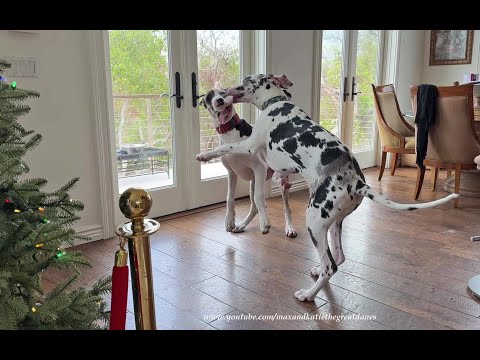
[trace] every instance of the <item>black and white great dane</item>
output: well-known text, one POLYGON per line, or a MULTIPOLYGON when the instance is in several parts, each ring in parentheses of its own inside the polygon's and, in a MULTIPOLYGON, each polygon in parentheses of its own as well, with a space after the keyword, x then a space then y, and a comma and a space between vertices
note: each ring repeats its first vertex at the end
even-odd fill
POLYGON ((295 297, 301 301, 313 301, 316 295, 345 259, 341 245, 342 220, 357 208, 365 197, 390 208, 401 210, 410 210, 433 207, 447 202, 459 196, 455 193, 439 200, 417 204, 401 204, 388 200, 374 191, 366 184, 364 175, 352 153, 338 138, 311 120, 303 110, 287 100, 282 90, 293 85, 286 76, 256 74, 248 76, 244 79, 242 84, 228 89, 227 93, 233 96, 234 102, 245 102, 253 104, 262 111, 257 120, 251 136, 245 141, 233 144, 225 144, 211 151, 196 155, 197 160, 204 161, 227 154, 255 154, 263 150, 266 162, 270 168, 283 175, 294 172, 302 174, 309 186, 310 198, 306 215, 306 225, 312 241, 318 252, 320 259, 320 265, 311 269, 311 275, 319 277, 311 289, 295 291, 295 297), (329 231, 331 251, 327 238, 329 231))
MULTIPOLYGON (((267 214, 265 199, 265 182, 271 178, 279 184, 283 200, 285 219, 285 233, 289 238, 298 236, 292 224, 291 212, 288 201, 288 189, 290 185, 286 177, 280 178, 268 167, 259 154, 228 154, 220 158, 228 173, 227 207, 225 221, 226 231, 235 233, 242 232, 258 212, 260 220, 260 229, 262 233, 267 233, 270 228, 270 221, 267 214), (250 182, 250 209, 248 215, 239 224, 235 225, 235 214, 234 195, 238 177, 250 182)), ((226 90, 218 88, 213 88, 206 93, 201 102, 211 115, 212 124, 218 133, 221 143, 225 144, 236 143, 246 140, 252 134, 252 126, 247 122, 239 117, 234 108, 232 96, 227 96, 226 90)))

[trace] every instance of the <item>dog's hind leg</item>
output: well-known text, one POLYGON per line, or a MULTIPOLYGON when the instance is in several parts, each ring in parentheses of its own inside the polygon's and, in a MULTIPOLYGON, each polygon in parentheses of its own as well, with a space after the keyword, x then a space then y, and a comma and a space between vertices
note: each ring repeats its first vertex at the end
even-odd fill
MULTIPOLYGON (((342 219, 336 220, 331 224, 328 231, 330 239, 329 246, 331 250, 332 256, 337 267, 344 262, 345 258, 343 251, 341 242, 342 230, 342 224, 344 217, 342 219)), ((321 266, 317 266, 310 269, 310 274, 315 277, 319 276, 321 274, 322 270, 321 266)))
POLYGON ((250 187, 249 192, 251 204, 250 205, 250 209, 248 214, 244 220, 235 227, 232 231, 232 232, 236 233, 243 232, 247 225, 248 225, 258 212, 257 208, 255 204, 254 198, 255 184, 255 180, 251 180, 250 183, 250 187))
POLYGON ((263 234, 268 233, 271 226, 270 221, 268 217, 266 209, 265 192, 267 169, 263 164, 259 164, 254 170, 255 178, 254 200, 259 214, 260 229, 263 234))
POLYGON ((235 191, 238 177, 236 173, 231 169, 227 168, 228 172, 228 179, 227 204, 227 208, 225 220, 225 227, 227 232, 231 232, 235 227, 235 191))
POLYGON ((280 184, 281 193, 282 197, 284 210, 285 220, 285 233, 287 237, 296 238, 297 234, 293 226, 290 206, 289 205, 289 190, 282 184, 280 184))
POLYGON ((341 242, 342 232, 342 225, 343 219, 337 220, 333 222, 329 229, 330 240, 331 248, 332 255, 337 267, 344 262, 345 258, 343 251, 341 242))
POLYGON ((311 206, 307 209, 307 229, 310 235, 312 241, 318 252, 320 259, 320 265, 310 271, 313 273, 315 271, 314 275, 318 275, 318 278, 313 286, 308 289, 302 289, 296 292, 295 293, 295 297, 301 301, 313 301, 319 291, 333 274, 337 271, 337 265, 333 257, 328 244, 327 235, 328 230, 333 221, 332 221, 338 213, 335 210, 327 211, 320 205, 319 207, 311 206))

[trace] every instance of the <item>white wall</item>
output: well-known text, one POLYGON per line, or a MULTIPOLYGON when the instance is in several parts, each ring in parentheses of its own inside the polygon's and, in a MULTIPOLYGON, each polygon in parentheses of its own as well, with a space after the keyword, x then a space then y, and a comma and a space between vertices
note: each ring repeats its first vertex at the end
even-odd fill
MULTIPOLYGON (((292 95, 292 100, 305 111, 308 115, 312 117, 312 88, 314 80, 313 73, 314 30, 270 30, 270 49, 269 64, 267 64, 267 72, 275 74, 286 74, 293 83, 293 86, 288 90, 292 95)), ((290 175, 290 181, 301 181, 302 177, 298 175, 290 175)), ((273 194, 277 195, 278 191, 273 190, 273 194)))
POLYGON ((423 49, 425 32, 424 30, 400 30, 400 44, 398 56, 398 68, 396 90, 400 108, 403 111, 411 110, 411 102, 410 98, 409 85, 419 85, 422 81, 423 63, 424 53, 423 49))
POLYGON ((430 42, 431 30, 425 31, 424 44, 424 54, 422 79, 424 83, 430 83, 439 86, 452 86, 455 81, 463 82, 463 75, 471 73, 480 73, 479 53, 480 45, 480 30, 475 30, 473 42, 472 63, 463 65, 443 65, 429 66, 430 50, 430 42))
POLYGON ((99 181, 96 150, 95 125, 93 114, 91 88, 91 71, 89 63, 89 49, 87 39, 88 31, 40 31, 38 35, 1 30, 0 35, 0 56, 37 56, 39 65, 39 78, 8 78, 9 81, 16 80, 19 88, 31 88, 40 92, 40 98, 28 102, 32 109, 28 115, 19 120, 25 128, 34 130, 43 136, 43 141, 40 146, 29 153, 26 158, 31 169, 29 177, 45 177, 48 181, 47 190, 53 190, 63 185, 72 178, 78 176, 80 180, 77 187, 71 192, 71 196, 84 202, 85 210, 79 215, 83 218, 77 223, 76 227, 95 237, 101 234, 101 217, 99 204, 99 181))
POLYGON ((313 42, 314 30, 272 30, 270 33, 270 66, 268 72, 276 74, 286 74, 293 83, 293 86, 288 91, 292 94, 292 98, 310 117, 312 114, 312 96, 313 74, 313 42))

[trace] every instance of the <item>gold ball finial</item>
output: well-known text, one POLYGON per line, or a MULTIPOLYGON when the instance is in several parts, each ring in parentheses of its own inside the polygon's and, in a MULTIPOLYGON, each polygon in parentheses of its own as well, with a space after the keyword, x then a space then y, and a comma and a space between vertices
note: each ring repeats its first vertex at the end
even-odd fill
POLYGON ((137 188, 129 188, 122 193, 119 200, 119 206, 121 211, 126 218, 133 219, 143 218, 147 216, 151 210, 152 204, 152 199, 149 193, 143 189, 137 188))

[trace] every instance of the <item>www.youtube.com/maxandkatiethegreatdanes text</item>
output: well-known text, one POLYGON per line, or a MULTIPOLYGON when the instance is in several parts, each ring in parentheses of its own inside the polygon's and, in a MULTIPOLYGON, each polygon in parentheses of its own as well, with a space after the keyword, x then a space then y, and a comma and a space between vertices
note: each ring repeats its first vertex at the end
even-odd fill
POLYGON ((289 320, 326 320, 338 322, 345 320, 376 320, 376 315, 362 315, 358 314, 340 315, 334 315, 329 313, 319 314, 310 314, 306 313, 302 314, 288 314, 284 315, 276 313, 274 314, 256 315, 248 313, 249 314, 237 314, 233 315, 229 314, 223 315, 203 315, 204 321, 210 322, 211 321, 220 319, 224 319, 228 322, 233 321, 253 321, 257 320, 264 321, 289 320))

